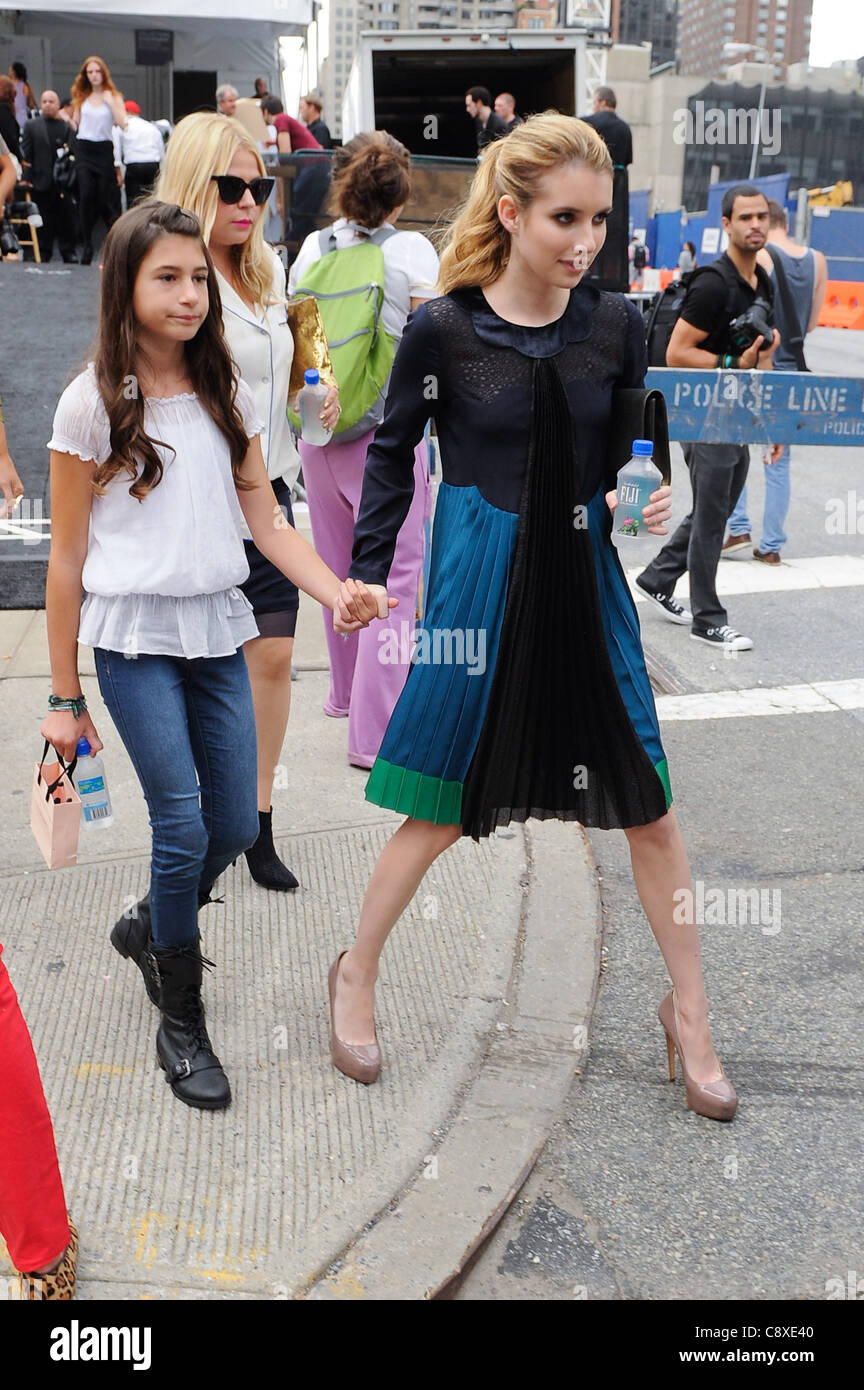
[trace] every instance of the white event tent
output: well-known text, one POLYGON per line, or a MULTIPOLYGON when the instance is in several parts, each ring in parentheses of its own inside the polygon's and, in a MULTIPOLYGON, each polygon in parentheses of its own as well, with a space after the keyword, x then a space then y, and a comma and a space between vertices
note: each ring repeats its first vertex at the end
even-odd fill
POLYGON ((95 53, 104 59, 124 96, 138 101, 147 119, 177 119, 188 111, 213 104, 216 85, 230 81, 242 96, 252 96, 255 77, 264 76, 272 93, 281 93, 279 36, 302 34, 312 18, 312 0, 148 0, 70 0, 60 6, 41 0, 18 0, 12 9, 0 2, 0 71, 6 71, 12 61, 23 61, 35 92, 49 85, 65 96, 85 57, 95 53))

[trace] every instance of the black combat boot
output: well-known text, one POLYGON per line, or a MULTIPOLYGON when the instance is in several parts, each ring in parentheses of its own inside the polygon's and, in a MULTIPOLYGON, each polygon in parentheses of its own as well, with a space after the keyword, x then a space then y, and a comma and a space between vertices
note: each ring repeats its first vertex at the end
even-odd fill
POLYGON ((273 843, 272 832, 272 807, 266 812, 258 811, 259 821, 259 835, 254 845, 244 852, 250 872, 254 880, 262 886, 283 891, 295 890, 299 885, 298 880, 277 856, 273 843))
MULTIPOLYGON (((137 902, 130 914, 124 914, 117 922, 111 932, 110 942, 122 957, 132 959, 142 973, 146 991, 152 1003, 158 1005, 159 999, 159 982, 154 967, 151 951, 153 946, 150 910, 150 892, 137 902)), ((220 898, 215 899, 198 890, 198 909, 210 902, 225 901, 220 898)))
POLYGON ((207 1034, 201 991, 203 966, 212 967, 213 963, 202 957, 199 936, 193 941, 181 946, 163 947, 153 946, 150 952, 160 984, 158 1004, 162 1016, 156 1039, 157 1055, 175 1096, 189 1106, 204 1109, 226 1108, 231 1102, 230 1085, 207 1034))
POLYGON ((146 991, 152 1003, 158 1004, 159 992, 158 978, 155 973, 151 953, 152 944, 149 890, 147 895, 135 905, 130 914, 125 914, 117 921, 110 934, 111 944, 123 958, 130 959, 137 965, 143 976, 146 991))

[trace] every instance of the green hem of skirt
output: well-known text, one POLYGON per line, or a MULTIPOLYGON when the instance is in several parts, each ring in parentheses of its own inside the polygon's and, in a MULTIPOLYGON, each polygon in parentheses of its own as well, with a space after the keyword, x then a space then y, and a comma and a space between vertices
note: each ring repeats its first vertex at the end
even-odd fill
POLYGON ((366 799, 381 806, 416 819, 439 824, 461 824, 463 784, 457 780, 450 782, 391 764, 377 757, 364 790, 366 799))
MULTIPOLYGON (((446 782, 440 779, 394 765, 378 757, 373 766, 365 788, 365 800, 416 819, 438 824, 461 824, 463 784, 457 781, 446 782)), ((673 802, 667 758, 655 764, 655 770, 663 786, 667 811, 673 802)))
POLYGON ((655 770, 662 783, 665 794, 667 812, 672 804, 673 799, 668 767, 668 760, 665 758, 655 765, 655 770))

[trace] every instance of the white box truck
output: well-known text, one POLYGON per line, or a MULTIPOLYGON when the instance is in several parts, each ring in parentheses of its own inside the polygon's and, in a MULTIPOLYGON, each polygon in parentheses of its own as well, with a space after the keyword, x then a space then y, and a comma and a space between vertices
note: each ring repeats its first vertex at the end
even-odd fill
POLYGON ((344 93, 342 112, 342 142, 365 130, 382 129, 397 137, 413 154, 447 158, 471 158, 477 155, 474 123, 465 111, 465 92, 474 85, 487 86, 493 99, 501 91, 514 93, 517 112, 522 116, 552 108, 573 116, 591 110, 586 87, 585 52, 588 30, 450 29, 409 31, 362 31, 344 93))

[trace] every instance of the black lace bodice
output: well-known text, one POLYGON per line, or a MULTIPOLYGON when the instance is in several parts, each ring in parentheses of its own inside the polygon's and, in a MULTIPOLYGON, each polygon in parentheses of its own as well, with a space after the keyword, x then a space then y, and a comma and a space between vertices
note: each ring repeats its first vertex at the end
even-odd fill
POLYGON ((580 500, 587 503, 604 481, 604 463, 613 387, 641 385, 647 368, 641 315, 623 296, 599 291, 588 285, 575 288, 564 316, 537 329, 513 324, 495 314, 479 287, 457 290, 420 306, 409 319, 394 362, 384 418, 369 449, 350 574, 371 583, 385 583, 398 533, 413 496, 413 451, 431 415, 435 418, 441 448, 443 481, 454 486, 474 486, 491 505, 510 512, 519 511, 531 438, 534 371, 537 358, 552 358, 565 390, 573 422, 574 458, 580 500))

